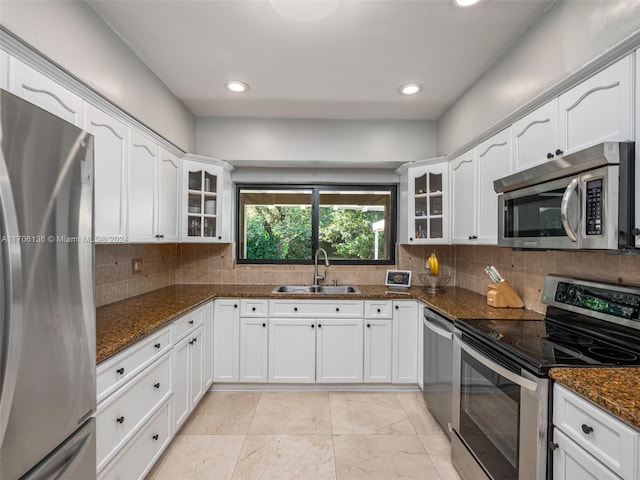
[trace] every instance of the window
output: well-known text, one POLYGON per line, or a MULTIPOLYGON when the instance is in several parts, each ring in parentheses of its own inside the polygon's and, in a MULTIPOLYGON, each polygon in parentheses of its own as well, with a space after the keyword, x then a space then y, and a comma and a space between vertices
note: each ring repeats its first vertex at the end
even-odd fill
POLYGON ((267 186, 251 185, 237 185, 238 220, 237 241, 237 259, 239 263, 289 263, 306 264, 313 263, 314 252, 319 248, 325 249, 331 262, 337 264, 395 264, 395 220, 396 186, 343 186, 333 185, 311 186, 271 185, 267 186))

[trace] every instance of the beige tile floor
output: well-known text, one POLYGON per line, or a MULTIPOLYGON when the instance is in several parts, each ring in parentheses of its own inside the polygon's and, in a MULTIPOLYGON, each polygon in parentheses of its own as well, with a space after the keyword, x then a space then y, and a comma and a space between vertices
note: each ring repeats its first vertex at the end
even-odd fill
POLYGON ((210 392, 205 397, 147 478, 151 480, 377 480, 410 479, 433 480, 461 480, 451 463, 449 441, 428 411, 419 392, 349 393, 335 392, 304 392, 232 393, 210 392))

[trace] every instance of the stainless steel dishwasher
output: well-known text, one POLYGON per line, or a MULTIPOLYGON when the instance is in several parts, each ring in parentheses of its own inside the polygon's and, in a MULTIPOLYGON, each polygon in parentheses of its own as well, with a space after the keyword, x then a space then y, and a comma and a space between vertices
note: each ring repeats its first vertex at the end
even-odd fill
POLYGON ((453 369, 453 322, 445 317, 435 312, 426 306, 423 313, 424 318, 423 323, 424 348, 423 361, 423 396, 429 409, 447 434, 451 436, 453 369))

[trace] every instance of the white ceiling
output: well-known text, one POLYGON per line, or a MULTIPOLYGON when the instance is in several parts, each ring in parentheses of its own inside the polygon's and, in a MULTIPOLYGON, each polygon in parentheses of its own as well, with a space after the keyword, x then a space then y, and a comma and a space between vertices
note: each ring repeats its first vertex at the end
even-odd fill
POLYGON ((310 118, 436 119, 540 16, 553 0, 484 0, 474 7, 463 9, 455 7, 450 0, 343 0, 333 15, 315 22, 298 22, 279 15, 267 0, 88 0, 95 10, 196 116, 310 118), (397 94, 397 86, 410 82, 420 82, 425 89, 416 96, 407 97, 397 94), (227 92, 223 85, 232 78, 250 84, 250 92, 240 95, 227 92))

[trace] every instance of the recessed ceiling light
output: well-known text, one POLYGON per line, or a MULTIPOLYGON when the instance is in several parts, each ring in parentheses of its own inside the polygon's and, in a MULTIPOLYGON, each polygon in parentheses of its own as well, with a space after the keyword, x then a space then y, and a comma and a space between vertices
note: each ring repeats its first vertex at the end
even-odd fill
POLYGON ((478 3, 479 0, 454 0, 455 5, 459 7, 468 7, 478 3))
POLYGON ((301 22, 314 22, 325 19, 332 14, 340 7, 342 0, 269 0, 270 5, 277 13, 290 20, 301 22))
POLYGON ((249 85, 243 82, 239 81, 228 81, 225 85, 226 88, 230 91, 236 93, 243 93, 249 90, 249 85))
POLYGON ((422 90, 422 86, 420 84, 416 83, 411 83, 402 85, 398 88, 398 92, 403 95, 412 95, 416 94, 422 90))

